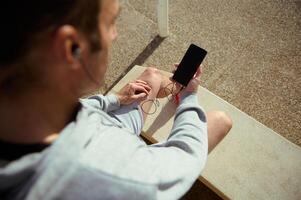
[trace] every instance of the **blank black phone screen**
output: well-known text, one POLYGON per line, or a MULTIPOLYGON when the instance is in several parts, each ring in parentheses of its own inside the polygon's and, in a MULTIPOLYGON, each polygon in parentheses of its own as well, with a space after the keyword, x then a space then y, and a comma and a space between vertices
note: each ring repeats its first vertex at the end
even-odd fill
POLYGON ((186 87, 191 79, 192 79, 198 68, 204 59, 207 53, 207 51, 193 44, 191 44, 184 56, 173 76, 172 78, 177 82, 186 87))

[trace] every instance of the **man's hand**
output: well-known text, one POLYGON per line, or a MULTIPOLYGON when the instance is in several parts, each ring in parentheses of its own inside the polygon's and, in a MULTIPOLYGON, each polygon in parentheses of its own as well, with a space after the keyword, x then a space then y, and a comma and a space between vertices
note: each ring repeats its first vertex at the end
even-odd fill
MULTIPOLYGON (((200 84, 200 79, 202 72, 202 67, 204 66, 200 65, 196 72, 194 76, 190 81, 187 86, 187 87, 184 88, 180 93, 180 95, 184 93, 197 93, 198 88, 200 84)), ((181 88, 181 87, 177 82, 176 84, 177 90, 181 88)), ((177 68, 179 64, 175 64, 175 68, 177 68)))
POLYGON ((197 92, 197 91, 201 81, 200 82, 200 78, 202 73, 202 65, 200 65, 197 71, 194 76, 190 81, 187 86, 182 92, 198 93, 197 92))
POLYGON ((151 88, 145 81, 139 80, 135 80, 137 81, 131 82, 129 83, 125 86, 116 94, 118 98, 121 105, 128 105, 134 102, 140 102, 146 99, 148 95, 151 88))

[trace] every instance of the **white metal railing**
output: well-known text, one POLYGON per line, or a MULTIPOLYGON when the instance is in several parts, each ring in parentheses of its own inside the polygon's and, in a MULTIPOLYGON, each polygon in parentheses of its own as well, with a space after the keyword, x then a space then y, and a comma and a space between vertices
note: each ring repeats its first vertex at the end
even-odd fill
POLYGON ((169 34, 169 21, 168 17, 169 13, 169 7, 168 9, 169 0, 158 0, 157 13, 158 26, 159 30, 159 35, 162 37, 167 37, 169 34))

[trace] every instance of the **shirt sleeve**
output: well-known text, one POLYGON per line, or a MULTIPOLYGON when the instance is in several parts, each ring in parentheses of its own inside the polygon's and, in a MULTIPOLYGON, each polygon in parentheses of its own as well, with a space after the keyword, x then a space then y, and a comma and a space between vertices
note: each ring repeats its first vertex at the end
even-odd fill
POLYGON ((171 133, 167 141, 149 146, 150 148, 151 154, 157 165, 156 174, 159 178, 157 195, 158 199, 177 199, 184 195, 189 189, 198 177, 205 165, 207 159, 208 149, 207 126, 205 113, 201 107, 199 106, 196 94, 187 94, 182 98, 181 102, 176 111, 174 123, 171 133))
POLYGON ((105 96, 101 95, 97 95, 89 97, 85 99, 81 99, 81 101, 99 109, 100 109, 107 113, 118 109, 120 108, 120 103, 116 95, 112 94, 110 94, 105 96))

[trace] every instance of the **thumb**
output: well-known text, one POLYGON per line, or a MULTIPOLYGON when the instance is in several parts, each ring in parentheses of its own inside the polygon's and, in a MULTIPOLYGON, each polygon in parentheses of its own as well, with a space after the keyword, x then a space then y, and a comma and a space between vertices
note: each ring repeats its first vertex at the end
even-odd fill
POLYGON ((142 93, 135 95, 134 98, 140 100, 144 100, 147 96, 147 94, 145 93, 142 93))
POLYGON ((202 66, 200 66, 197 70, 194 76, 194 78, 198 78, 202 75, 203 71, 202 66))
POLYGON ((179 65, 179 63, 175 63, 174 66, 174 70, 173 68, 172 73, 176 73, 175 72, 179 65))

